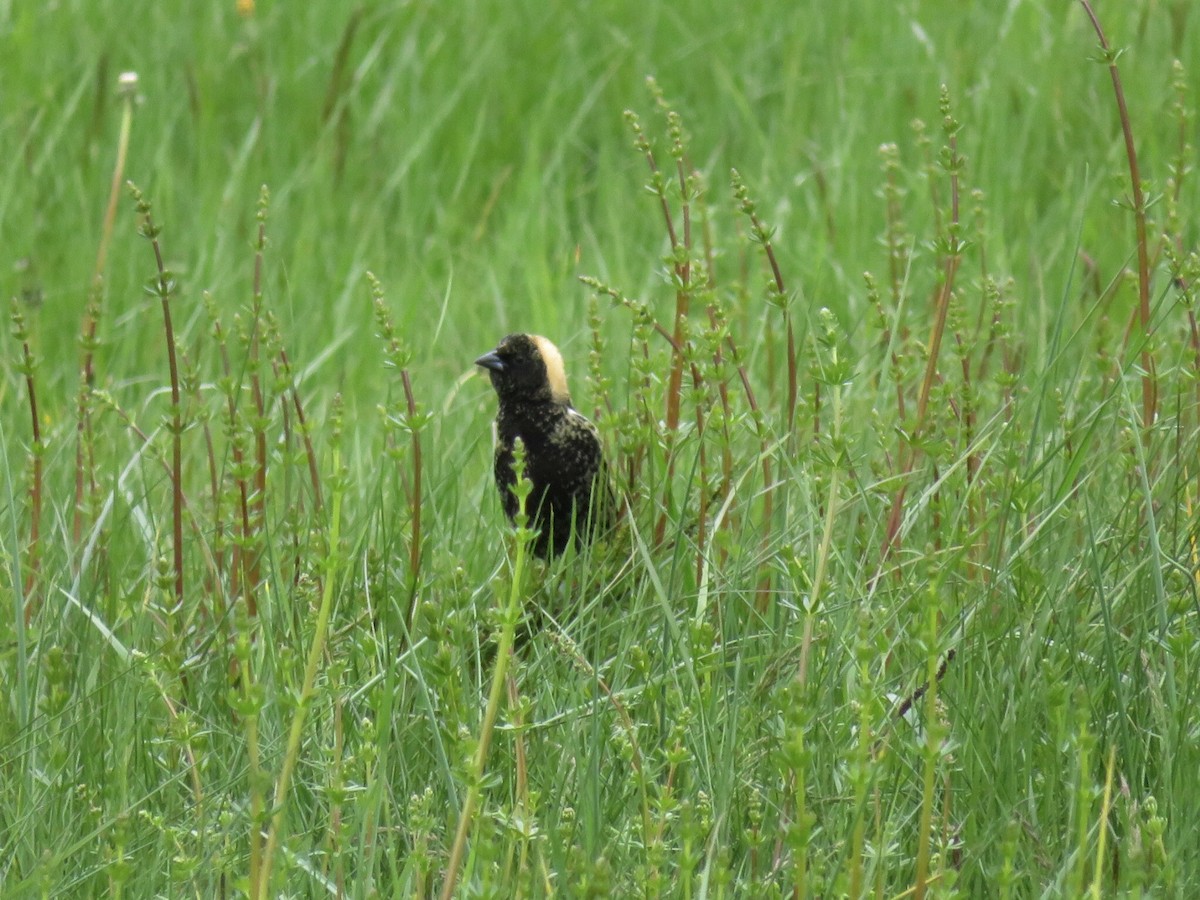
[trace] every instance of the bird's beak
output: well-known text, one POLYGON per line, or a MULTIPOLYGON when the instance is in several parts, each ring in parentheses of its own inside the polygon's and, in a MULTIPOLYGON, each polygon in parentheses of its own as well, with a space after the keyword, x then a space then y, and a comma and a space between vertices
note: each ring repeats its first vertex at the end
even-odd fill
POLYGON ((501 372, 506 368, 503 360, 498 356, 497 352, 493 350, 475 360, 475 364, 490 371, 501 372))

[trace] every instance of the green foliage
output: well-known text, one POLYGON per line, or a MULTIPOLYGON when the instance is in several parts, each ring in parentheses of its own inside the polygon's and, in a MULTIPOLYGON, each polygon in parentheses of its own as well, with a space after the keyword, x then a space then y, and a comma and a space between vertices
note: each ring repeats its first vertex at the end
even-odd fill
POLYGON ((1083 7, 1028 4, 649 4, 430 3, 168 5, 80 1, 0 7, 7 99, 0 113, 0 281, 12 302, 0 382, 0 893, 6 896, 788 896, 1193 895, 1200 887, 1198 482, 1200 350, 1194 129, 1200 52, 1187 0, 1099 9, 1110 47, 1102 53, 1083 7), (625 510, 614 536, 544 566, 527 555, 528 531, 508 528, 494 494, 488 433, 495 397, 469 362, 507 331, 544 332, 564 349, 576 404, 598 422, 625 510), (1118 66, 1144 185, 1134 193, 1108 65, 1118 66), (1143 317, 1138 252, 1151 263, 1149 327, 1143 317))

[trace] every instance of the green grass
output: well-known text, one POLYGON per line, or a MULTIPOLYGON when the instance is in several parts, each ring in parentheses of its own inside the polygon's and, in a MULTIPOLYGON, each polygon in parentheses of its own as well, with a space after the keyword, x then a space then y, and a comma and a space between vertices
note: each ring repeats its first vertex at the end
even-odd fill
POLYGON ((1081 4, 806 3, 730 12, 724 4, 412 3, 205 5, 77 2, 0 5, 5 74, 0 126, 0 282, 18 317, 0 358, 0 893, 9 896, 929 896, 1189 896, 1200 890, 1199 532, 1200 346, 1195 321, 1199 26, 1187 0, 1096 8, 1117 58, 1146 194, 1148 291, 1142 308, 1129 168, 1109 71, 1081 4), (612 539, 547 567, 526 558, 493 493, 489 429, 495 395, 470 362, 513 329, 547 334, 563 348, 578 406, 598 421, 628 513, 612 539), (123 172, 144 202, 121 190, 111 226, 104 216, 126 108, 120 72, 139 74, 123 172), (80 378, 90 297, 97 315, 93 384, 80 378), (523 605, 543 624, 531 637, 511 613, 523 605))

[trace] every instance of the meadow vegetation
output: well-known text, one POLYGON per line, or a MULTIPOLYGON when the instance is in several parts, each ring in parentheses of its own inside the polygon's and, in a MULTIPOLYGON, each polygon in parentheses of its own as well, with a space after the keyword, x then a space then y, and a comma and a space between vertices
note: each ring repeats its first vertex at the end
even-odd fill
POLYGON ((0 886, 3 897, 284 896, 1192 896, 1200 889, 1200 392, 1198 135, 1200 22, 1189 1, 1036 3, 547 4, 519 1, 162 4, 69 0, 0 6, 6 99, 0 112, 0 280, 12 316, 0 363, 0 886), (546 334, 564 351, 576 405, 599 425, 625 514, 610 538, 544 565, 502 515, 490 472, 494 393, 470 362, 511 330, 546 334))

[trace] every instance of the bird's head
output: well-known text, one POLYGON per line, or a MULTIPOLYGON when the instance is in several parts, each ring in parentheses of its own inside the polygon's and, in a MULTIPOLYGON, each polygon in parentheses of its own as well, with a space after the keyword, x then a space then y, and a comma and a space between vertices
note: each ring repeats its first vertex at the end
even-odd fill
POLYGON ((505 336, 494 349, 475 360, 475 364, 488 371, 494 388, 502 403, 509 401, 534 403, 543 402, 569 404, 570 400, 562 357, 556 346, 549 340, 541 336, 518 333, 505 336))

